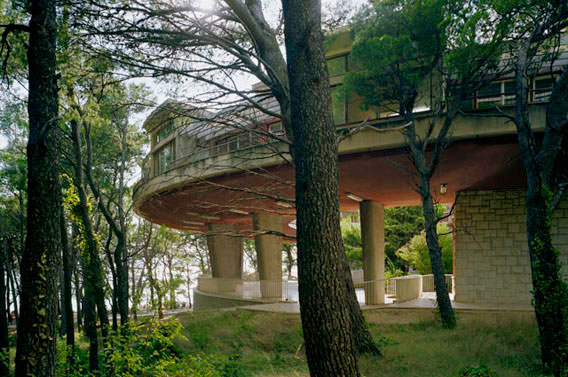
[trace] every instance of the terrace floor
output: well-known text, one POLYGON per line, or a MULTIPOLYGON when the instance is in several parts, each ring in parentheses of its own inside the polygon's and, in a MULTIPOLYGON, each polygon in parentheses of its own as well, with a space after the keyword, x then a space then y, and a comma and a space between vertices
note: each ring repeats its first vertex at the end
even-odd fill
MULTIPOLYGON (((420 298, 400 303, 396 303, 393 299, 387 296, 386 298, 388 301, 383 305, 376 305, 370 306, 362 305, 362 310, 387 309, 436 309, 436 298, 435 293, 428 292, 423 294, 420 298)), ((514 305, 492 304, 475 304, 456 302, 452 300, 452 305, 455 310, 478 311, 534 311, 530 305, 514 305)), ((276 303, 253 305, 240 307, 240 309, 255 311, 289 313, 300 313, 299 303, 295 302, 289 303, 282 302, 276 303)), ((450 296, 453 300, 453 295, 450 296)))

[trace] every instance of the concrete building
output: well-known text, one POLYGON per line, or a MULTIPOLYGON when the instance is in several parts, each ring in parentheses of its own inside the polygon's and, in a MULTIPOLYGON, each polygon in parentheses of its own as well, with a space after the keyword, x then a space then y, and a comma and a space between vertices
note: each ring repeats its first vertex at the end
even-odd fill
MULTIPOLYGON (((186 106, 170 100, 155 109, 143 126, 151 135, 151 151, 144 164, 142 180, 135 186, 134 204, 136 212, 149 221, 185 231, 207 234, 212 272, 210 277, 201 277, 194 295, 196 309, 283 299, 281 241, 294 238, 294 169, 289 163, 282 127, 277 118, 244 106, 236 106, 215 114, 186 106), (258 299, 243 293, 242 268, 243 260, 242 241, 244 237, 256 240, 260 281, 254 287, 261 292, 258 299)), ((444 153, 431 187, 446 188, 435 193, 439 203, 453 203, 459 191, 460 195, 455 211, 454 300, 468 303, 530 305, 531 276, 525 227, 524 190, 526 179, 520 158, 514 125, 500 118, 471 116, 490 112, 493 105, 498 104, 503 111, 511 112, 511 78, 503 78, 472 98, 470 113, 459 116, 454 123, 451 146, 444 153)), ((361 98, 350 98, 344 101, 334 100, 333 109, 338 134, 348 132, 367 118, 366 127, 346 138, 339 144, 339 166, 340 206, 343 211, 360 210, 363 246, 365 293, 365 304, 383 304, 385 299, 384 262, 384 206, 420 205, 420 200, 409 174, 414 169, 409 160, 404 137, 398 132, 382 132, 404 124, 388 107, 360 110, 361 98)), ((334 40, 327 56, 333 92, 341 85, 344 73, 350 69, 349 53, 351 42, 345 32, 334 40)), ((548 73, 532 81, 530 115, 534 131, 538 133, 544 129, 547 102, 553 82, 548 73)), ((568 265, 568 199, 564 198, 553 218, 554 242, 560 251, 563 264, 568 265)), ((429 108, 434 95, 424 87, 417 113, 417 131, 424 134, 430 118, 429 108)), ((262 105, 272 111, 278 112, 278 104, 272 99, 265 99, 262 105)), ((406 284, 414 290, 419 288, 412 279, 401 279, 399 290, 406 284)), ((566 158, 564 154, 557 168, 566 170, 566 158)))

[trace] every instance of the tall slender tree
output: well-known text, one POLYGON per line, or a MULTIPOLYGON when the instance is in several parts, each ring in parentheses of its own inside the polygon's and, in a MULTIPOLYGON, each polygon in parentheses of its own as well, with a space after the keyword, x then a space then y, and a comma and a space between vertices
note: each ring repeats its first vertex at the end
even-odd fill
POLYGON ((29 22, 28 65, 28 93, 29 135, 27 151, 28 173, 27 234, 21 266, 21 316, 18 327, 16 362, 16 376, 21 377, 32 375, 39 377, 55 375, 58 264, 60 249, 60 231, 59 208, 60 204, 59 157, 58 98, 56 68, 56 0, 32 0, 28 3, 31 17, 29 22))

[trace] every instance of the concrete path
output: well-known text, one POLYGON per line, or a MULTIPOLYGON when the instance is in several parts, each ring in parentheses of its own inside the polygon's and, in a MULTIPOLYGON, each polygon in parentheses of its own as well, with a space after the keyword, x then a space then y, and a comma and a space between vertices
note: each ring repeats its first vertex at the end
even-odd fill
MULTIPOLYGON (((420 298, 406 302, 372 306, 361 306, 363 311, 369 310, 382 309, 386 310, 393 309, 436 309, 435 293, 424 293, 420 298)), ((463 303, 452 301, 452 305, 454 309, 459 310, 486 311, 533 311, 532 307, 528 305, 524 306, 514 305, 516 306, 498 305, 484 305, 463 303)), ((299 314, 300 310, 299 303, 289 303, 282 302, 278 303, 251 305, 239 307, 239 309, 246 310, 266 312, 291 313, 299 314)))

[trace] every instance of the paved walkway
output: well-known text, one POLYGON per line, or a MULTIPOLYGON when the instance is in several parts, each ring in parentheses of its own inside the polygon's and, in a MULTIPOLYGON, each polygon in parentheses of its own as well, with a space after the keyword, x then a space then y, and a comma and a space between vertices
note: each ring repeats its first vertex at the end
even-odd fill
MULTIPOLYGON (((436 309, 435 293, 424 293, 420 298, 406 302, 372 306, 362 306, 362 310, 389 309, 436 309)), ((459 310, 484 311, 533 311, 532 307, 528 305, 524 306, 514 305, 488 305, 463 303, 452 301, 452 305, 454 309, 459 310)), ((243 306, 238 309, 267 312, 290 313, 300 314, 299 303, 289 303, 282 302, 277 303, 243 306)))

